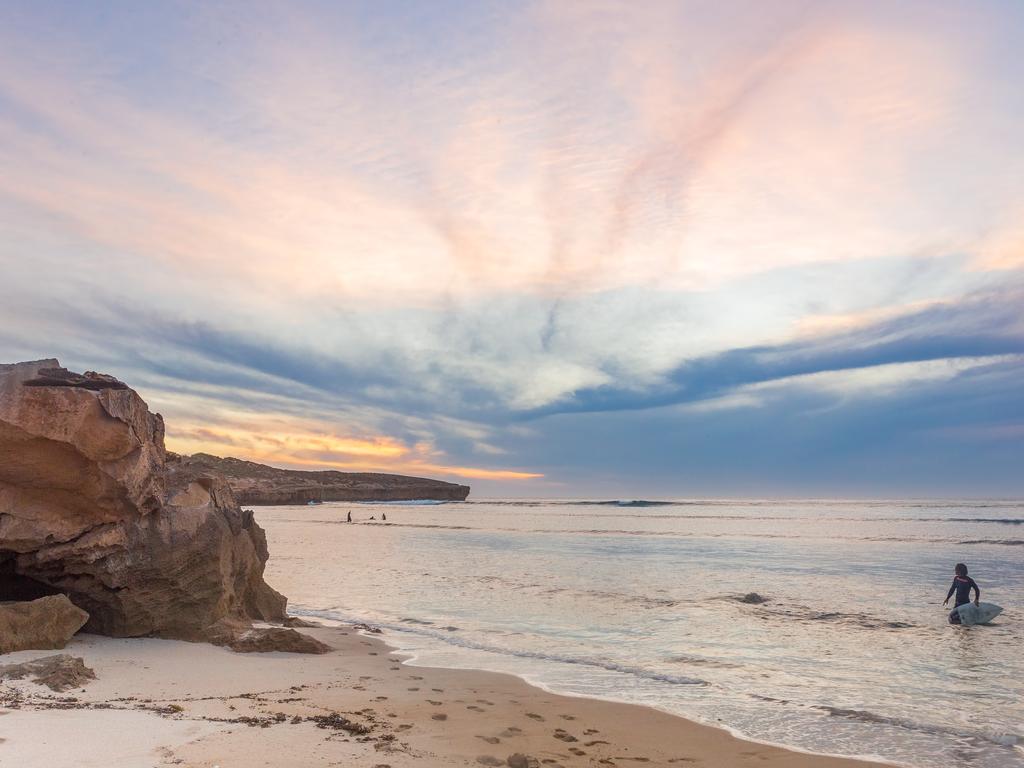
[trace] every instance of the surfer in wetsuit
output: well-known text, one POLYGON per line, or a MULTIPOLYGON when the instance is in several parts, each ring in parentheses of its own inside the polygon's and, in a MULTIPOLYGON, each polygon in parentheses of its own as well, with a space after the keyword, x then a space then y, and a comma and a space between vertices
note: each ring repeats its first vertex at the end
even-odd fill
POLYGON ((970 593, 973 588, 975 595, 974 602, 977 606, 980 599, 980 589, 974 580, 968 576, 968 570, 966 564, 958 563, 955 567, 955 575, 951 586, 944 601, 943 606, 947 605, 950 598, 955 594, 955 608, 949 615, 949 623, 954 624, 961 624, 961 618, 959 612, 959 607, 970 602, 970 593))

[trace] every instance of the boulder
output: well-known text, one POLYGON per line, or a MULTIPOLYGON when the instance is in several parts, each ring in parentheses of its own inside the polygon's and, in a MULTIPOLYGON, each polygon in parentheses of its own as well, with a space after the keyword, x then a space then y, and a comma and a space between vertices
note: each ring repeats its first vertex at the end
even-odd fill
POLYGON ((323 654, 332 651, 331 647, 309 636, 289 628, 273 627, 247 629, 241 632, 233 633, 227 644, 233 651, 246 653, 257 652, 278 652, 323 654))
POLYGON ((72 688, 77 688, 96 678, 94 671, 85 665, 83 659, 65 654, 58 654, 16 664, 0 665, 0 680, 13 680, 29 678, 34 682, 46 686, 55 691, 62 692, 72 688))
POLYGON ((42 649, 62 649, 70 639, 88 620, 88 613, 75 606, 65 595, 52 595, 29 601, 0 603, 0 654, 23 650, 42 649))
POLYGON ((122 637, 151 635, 190 640, 224 639, 219 622, 229 621, 245 627, 255 620, 283 621, 286 600, 262 580, 268 554, 265 535, 251 514, 242 512, 224 479, 168 458, 164 444, 164 424, 136 392, 115 378, 92 372, 81 375, 64 370, 55 359, 0 366, 0 597, 17 594, 24 598, 61 593, 88 613, 86 631, 122 637))
POLYGON ((762 604, 768 601, 768 599, 755 592, 751 592, 737 598, 739 602, 749 604, 762 604))

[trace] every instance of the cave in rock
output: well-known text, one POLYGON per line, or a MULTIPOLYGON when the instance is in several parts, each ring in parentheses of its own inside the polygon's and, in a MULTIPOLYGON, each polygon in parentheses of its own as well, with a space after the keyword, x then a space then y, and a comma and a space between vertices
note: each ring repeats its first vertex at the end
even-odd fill
POLYGON ((32 600, 51 595, 62 594, 61 590, 17 572, 14 552, 0 549, 0 601, 13 601, 32 600))

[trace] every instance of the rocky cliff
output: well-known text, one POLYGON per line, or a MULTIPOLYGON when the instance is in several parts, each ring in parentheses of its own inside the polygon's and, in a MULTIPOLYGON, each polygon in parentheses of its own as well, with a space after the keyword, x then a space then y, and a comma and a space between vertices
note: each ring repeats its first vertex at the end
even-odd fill
POLYGON ((79 376, 60 367, 56 359, 0 366, 0 599, 28 600, 60 592, 89 614, 85 630, 115 636, 149 635, 230 643, 256 620, 284 620, 286 600, 262 580, 268 554, 264 532, 237 504, 226 481, 197 464, 166 455, 163 424, 136 392, 114 378, 90 372, 79 376))
POLYGON ((421 478, 379 473, 348 473, 336 471, 302 471, 281 469, 234 458, 223 458, 201 453, 188 457, 182 457, 180 461, 194 471, 216 473, 225 477, 239 503, 251 505, 301 504, 311 501, 363 501, 430 500, 461 501, 466 499, 470 491, 468 486, 421 478))

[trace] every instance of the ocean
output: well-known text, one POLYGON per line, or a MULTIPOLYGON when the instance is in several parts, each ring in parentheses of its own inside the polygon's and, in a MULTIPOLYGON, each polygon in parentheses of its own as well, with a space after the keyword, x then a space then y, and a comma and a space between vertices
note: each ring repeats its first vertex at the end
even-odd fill
POLYGON ((341 621, 366 622, 387 629, 387 640, 424 665, 510 672, 553 691, 640 703, 729 729, 750 739, 816 752, 865 757, 921 768, 1024 768, 1024 501, 808 501, 476 500, 462 503, 328 504, 257 508, 257 520, 266 528, 271 553, 266 580, 289 597, 292 613, 341 621), (948 626, 942 601, 961 560, 982 588, 982 600, 1005 607, 992 625, 968 628, 948 626), (343 522, 351 509, 355 523, 343 522))

